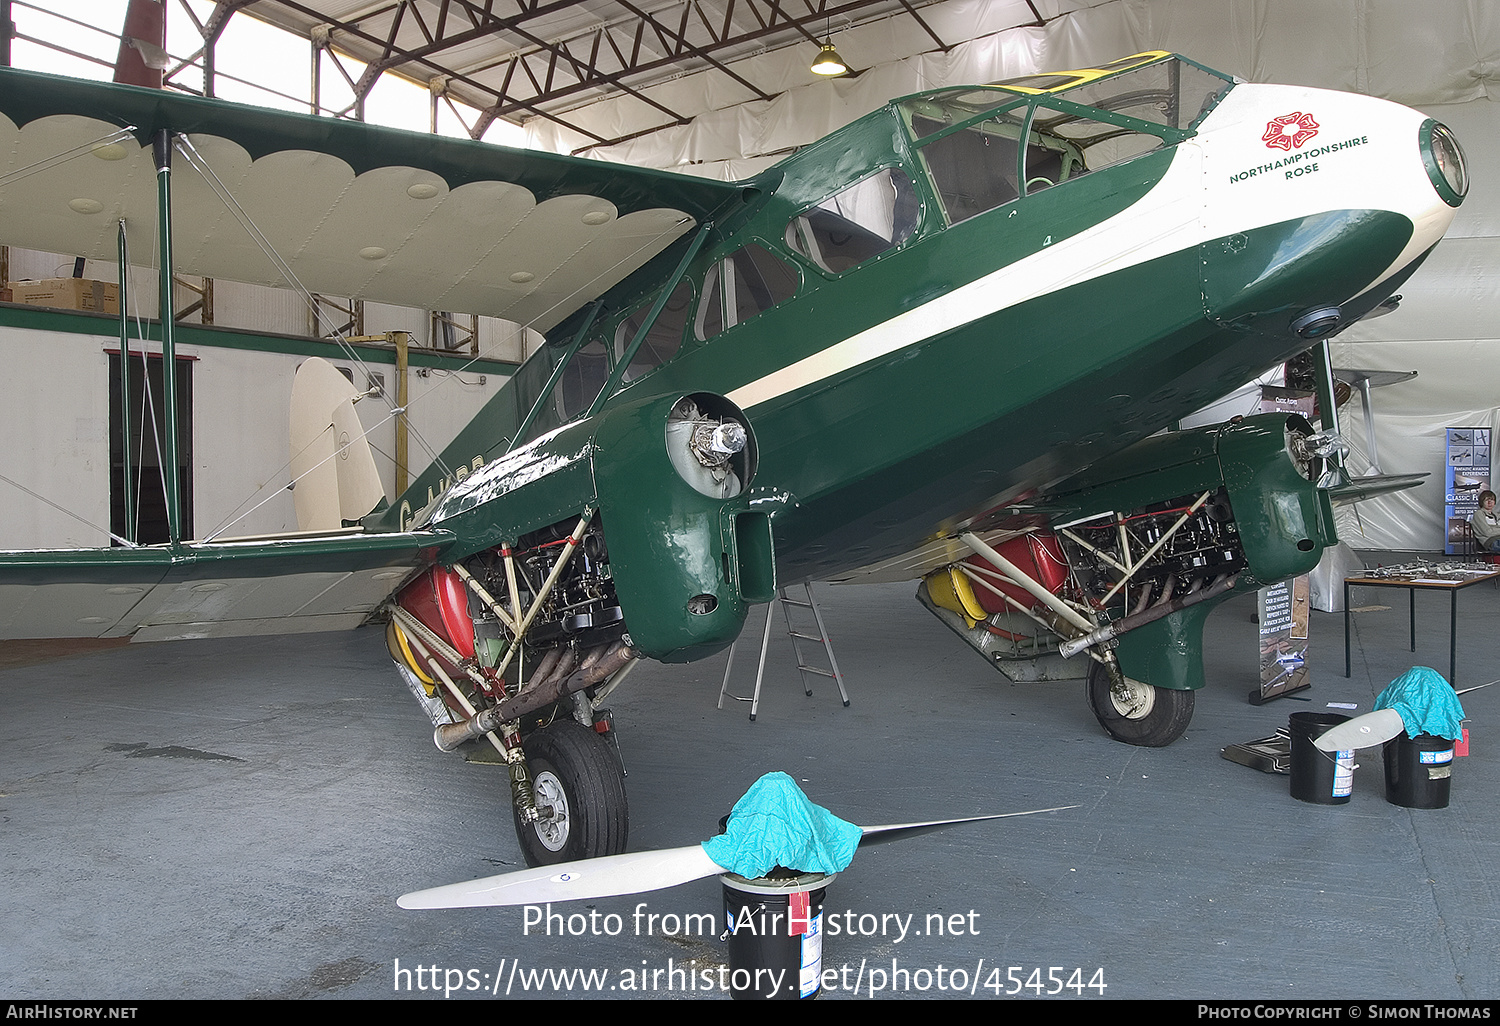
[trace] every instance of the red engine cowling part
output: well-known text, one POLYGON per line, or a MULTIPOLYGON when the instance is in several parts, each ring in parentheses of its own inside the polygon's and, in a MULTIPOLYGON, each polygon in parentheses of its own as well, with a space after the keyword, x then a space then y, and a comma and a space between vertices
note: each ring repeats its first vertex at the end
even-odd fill
MULTIPOLYGON (((434 566, 405 587, 396 597, 397 603, 447 642, 466 660, 475 658, 474 627, 468 612, 467 588, 461 578, 451 569, 434 566)), ((457 668, 445 667, 450 672, 457 668)))
MULTIPOLYGON (((1059 594, 1066 580, 1069 567, 1057 537, 1052 532, 1033 532, 1009 540, 996 548, 999 553, 1054 594, 1059 594)), ((1040 605, 1032 595, 1014 584, 1000 582, 983 571, 995 569, 983 557, 974 555, 965 562, 980 569, 981 576, 1024 608, 1031 608, 1040 605)), ((994 614, 1011 608, 996 594, 983 586, 977 585, 972 589, 976 598, 987 613, 994 614)))

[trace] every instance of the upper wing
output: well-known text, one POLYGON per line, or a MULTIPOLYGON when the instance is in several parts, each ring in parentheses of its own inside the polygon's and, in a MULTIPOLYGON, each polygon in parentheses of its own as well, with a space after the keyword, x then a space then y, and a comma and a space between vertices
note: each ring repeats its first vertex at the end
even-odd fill
POLYGON ((248 232, 244 220, 253 223, 307 289, 332 295, 501 317, 545 331, 649 261, 695 224, 740 201, 741 189, 725 183, 607 163, 202 99, 181 94, 0 69, 0 243, 114 261, 119 220, 154 239, 156 192, 151 140, 161 130, 184 136, 217 183, 175 158, 173 184, 176 271, 272 286, 290 285, 248 232), (235 198, 244 215, 225 207, 216 183, 235 198), (71 151, 76 155, 50 167, 47 163, 71 151))

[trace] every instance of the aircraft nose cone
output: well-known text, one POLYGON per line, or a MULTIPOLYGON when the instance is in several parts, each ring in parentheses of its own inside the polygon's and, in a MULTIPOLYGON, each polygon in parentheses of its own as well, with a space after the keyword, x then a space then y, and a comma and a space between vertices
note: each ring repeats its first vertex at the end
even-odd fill
POLYGON ((1205 310, 1219 323, 1302 341, 1335 333, 1374 308, 1417 265, 1448 228, 1469 184, 1463 152, 1452 132, 1418 111, 1368 96, 1305 88, 1246 84, 1235 87, 1204 124, 1200 137, 1205 167, 1202 263, 1205 310))

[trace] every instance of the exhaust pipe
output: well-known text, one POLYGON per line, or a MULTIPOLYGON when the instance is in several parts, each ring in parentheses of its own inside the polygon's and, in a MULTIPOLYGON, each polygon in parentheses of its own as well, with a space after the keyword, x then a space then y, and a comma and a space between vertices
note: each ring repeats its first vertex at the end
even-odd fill
POLYGON ((1103 626, 1081 637, 1066 641, 1059 645, 1059 653, 1064 659, 1069 658, 1096 644, 1109 641, 1123 634, 1186 608, 1217 597, 1232 589, 1236 584, 1238 579, 1236 575, 1220 580, 1207 588, 1195 589, 1181 597, 1159 602, 1142 612, 1134 613, 1103 626))
POLYGON ((563 665, 570 669, 550 673, 548 679, 542 680, 518 694, 465 720, 440 726, 434 731, 434 742, 441 751, 453 751, 465 742, 499 728, 501 724, 537 710, 576 692, 598 684, 640 656, 639 652, 620 641, 606 649, 603 645, 593 651, 575 675, 570 668, 576 656, 571 653, 563 665))

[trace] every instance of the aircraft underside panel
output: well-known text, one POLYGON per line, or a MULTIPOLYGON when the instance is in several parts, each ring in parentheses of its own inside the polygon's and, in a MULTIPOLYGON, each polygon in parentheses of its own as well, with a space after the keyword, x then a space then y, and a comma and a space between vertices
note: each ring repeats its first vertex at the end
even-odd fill
POLYGON ((142 641, 315 632, 355 628, 419 567, 452 539, 439 533, 372 536, 354 533, 333 536, 132 549, 45 551, 0 553, 0 638, 127 637, 142 641))
POLYGON ((141 585, 110 585, 94 583, 61 583, 45 585, 0 585, 0 635, 8 639, 35 638, 100 637, 125 618, 148 587, 141 585))
POLYGON ((159 585, 144 597, 131 617, 108 632, 106 636, 132 635, 135 641, 152 641, 342 630, 359 626, 408 575, 403 568, 385 568, 357 573, 313 573, 271 578, 221 578, 159 585))

